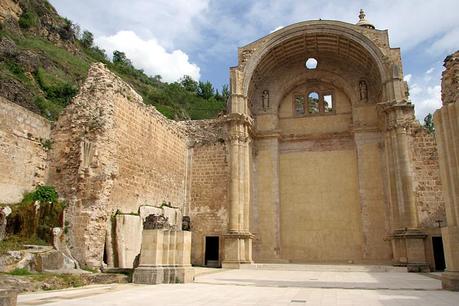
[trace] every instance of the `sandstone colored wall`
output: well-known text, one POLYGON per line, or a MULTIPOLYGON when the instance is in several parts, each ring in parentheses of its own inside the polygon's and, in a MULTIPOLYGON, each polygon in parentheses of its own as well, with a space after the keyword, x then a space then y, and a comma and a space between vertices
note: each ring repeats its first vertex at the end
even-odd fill
POLYGON ((205 236, 220 236, 220 261, 222 260, 223 254, 223 234, 227 233, 229 201, 228 189, 230 177, 229 175, 228 150, 224 139, 225 135, 223 128, 223 124, 217 120, 210 120, 206 121, 188 122, 190 135, 194 142, 191 151, 191 175, 190 180, 191 188, 189 214, 191 216, 193 237, 192 240, 192 263, 196 265, 205 265, 205 236), (208 132, 203 135, 203 130, 208 132), (195 132, 202 131, 198 134, 195 132))
POLYGON ((442 77, 442 100, 443 106, 434 113, 434 121, 435 124, 440 167, 441 180, 444 194, 447 225, 441 228, 446 262, 446 273, 443 274, 442 281, 443 288, 459 291, 459 183, 459 166, 458 162, 459 142, 459 110, 458 106, 459 100, 459 50, 447 57, 444 64, 445 68, 442 77))
POLYGON ((411 144, 415 185, 416 204, 418 217, 419 226, 426 228, 434 228, 438 227, 438 220, 443 221, 443 226, 446 219, 445 206, 440 178, 440 173, 437 149, 435 135, 428 133, 426 129, 419 127, 414 130, 411 144))
POLYGON ((44 118, 0 97, 0 203, 16 203, 22 200, 24 193, 32 190, 36 185, 46 183, 48 170, 47 149, 43 145, 50 137, 50 131, 51 125, 49 121, 44 118))
POLYGON ((67 218, 70 228, 68 239, 74 255, 82 264, 93 267, 99 267, 103 261, 104 247, 107 248, 107 264, 115 264, 111 217, 117 209, 124 213, 137 212, 140 205, 160 205, 163 200, 170 202, 175 206, 182 208, 186 202, 186 165, 187 159, 186 138, 182 128, 178 123, 168 120, 153 108, 143 104, 142 99, 132 88, 100 64, 95 64, 90 69, 88 78, 78 94, 61 116, 53 132, 55 147, 52 152, 52 168, 50 172, 50 180, 68 201, 67 218))
POLYGON ((280 160, 281 240, 281 257, 295 262, 308 261, 339 261, 352 260, 356 261, 362 259, 362 230, 358 189, 357 162, 355 151, 350 140, 348 145, 340 148, 309 151, 303 148, 296 150, 281 150, 280 160))

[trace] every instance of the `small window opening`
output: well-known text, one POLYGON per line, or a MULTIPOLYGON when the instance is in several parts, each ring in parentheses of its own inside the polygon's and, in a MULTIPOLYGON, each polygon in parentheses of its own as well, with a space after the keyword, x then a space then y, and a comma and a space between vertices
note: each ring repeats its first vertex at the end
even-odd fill
POLYGON ((305 106, 304 104, 305 100, 304 96, 296 96, 295 99, 295 113, 298 115, 303 115, 305 112, 305 106))
POLYGON ((319 112, 319 94, 316 92, 312 92, 308 94, 308 111, 310 114, 319 112))
POLYGON ((333 111, 334 104, 333 106, 333 99, 332 95, 328 94, 323 96, 324 110, 324 112, 328 113, 333 111))
POLYGON ((318 62, 315 58, 308 58, 306 62, 305 63, 306 68, 312 70, 317 68, 318 62))

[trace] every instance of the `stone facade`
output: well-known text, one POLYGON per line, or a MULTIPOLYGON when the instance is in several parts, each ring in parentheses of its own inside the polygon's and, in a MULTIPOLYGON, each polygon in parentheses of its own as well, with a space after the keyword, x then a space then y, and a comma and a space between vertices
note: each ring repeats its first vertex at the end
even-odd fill
POLYGON ((458 195, 459 191, 459 168, 458 163, 459 141, 459 121, 458 117, 459 93, 459 50, 446 58, 444 63, 445 69, 442 76, 442 98, 443 106, 434 113, 434 120, 437 136, 437 143, 440 165, 441 180, 444 194, 446 211, 447 226, 442 227, 442 235, 446 260, 446 271, 442 277, 443 288, 459 291, 459 199, 458 195))
POLYGON ((48 150, 52 145, 50 138, 51 125, 49 121, 40 116, 29 111, 0 97, 0 203, 16 203, 21 201, 24 193, 28 192, 38 185, 46 182, 48 173, 48 150))
MULTIPOLYGON (((142 240, 154 241, 153 232, 141 231, 145 216, 159 212, 175 220, 176 231, 181 215, 191 217, 191 263, 205 266, 210 250, 217 253, 212 262, 232 269, 251 262, 345 262, 405 265, 414 272, 434 267, 431 237, 441 235, 437 221, 444 221, 445 210, 451 197, 441 191, 438 163, 442 164, 442 150, 436 152, 436 138, 425 131, 416 120, 403 77, 400 49, 390 47, 387 31, 377 30, 366 21, 356 25, 335 21, 306 21, 286 27, 239 49, 239 65, 230 69, 230 98, 228 102, 228 114, 212 120, 176 122, 166 119, 155 108, 144 105, 141 98, 134 90, 101 64, 93 65, 81 90, 64 112, 51 132, 53 143, 49 158, 49 184, 54 185, 68 204, 66 216, 69 226, 67 241, 73 255, 83 266, 135 268, 137 259, 145 256, 143 275, 155 276, 146 267, 152 263, 140 250, 160 250, 155 246, 142 244, 142 240), (158 207, 164 200, 175 208, 158 207), (304 65, 314 59, 317 66, 309 68, 304 65)), ((447 209, 448 228, 455 227, 454 219, 447 209)))
POLYGON ((286 27, 239 49, 239 64, 231 69, 231 94, 229 107, 230 187, 230 225, 225 243, 225 262, 229 267, 250 261, 311 262, 369 262, 407 265, 412 270, 429 268, 429 236, 436 225, 433 219, 441 218, 444 212, 438 177, 436 154, 433 140, 421 130, 414 116, 414 108, 408 97, 407 85, 403 78, 400 49, 390 47, 387 31, 377 30, 364 19, 357 26, 335 21, 308 21, 286 27), (253 259, 249 248, 253 238, 253 259), (307 66, 311 59, 315 65, 307 66))

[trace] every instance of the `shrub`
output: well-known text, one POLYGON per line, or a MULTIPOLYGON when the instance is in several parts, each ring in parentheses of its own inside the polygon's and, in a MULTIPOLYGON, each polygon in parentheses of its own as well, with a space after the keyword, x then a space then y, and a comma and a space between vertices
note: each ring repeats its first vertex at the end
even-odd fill
POLYGON ((37 20, 38 22, 37 16, 33 13, 29 11, 25 11, 20 17, 18 22, 21 28, 26 29, 28 29, 37 25, 37 20))
POLYGON ((16 235, 25 239, 37 239, 49 242, 51 241, 51 230, 55 227, 62 227, 63 225, 62 219, 63 211, 65 207, 63 203, 59 202, 57 193, 53 186, 39 186, 35 191, 25 195, 24 198, 20 204, 12 206, 13 210, 10 216, 8 216, 7 229, 8 234, 16 235), (35 201, 39 201, 39 206, 35 205, 35 201))
POLYGON ((54 187, 50 186, 39 186, 33 193, 33 197, 31 198, 35 201, 46 202, 56 203, 58 199, 58 195, 54 187))

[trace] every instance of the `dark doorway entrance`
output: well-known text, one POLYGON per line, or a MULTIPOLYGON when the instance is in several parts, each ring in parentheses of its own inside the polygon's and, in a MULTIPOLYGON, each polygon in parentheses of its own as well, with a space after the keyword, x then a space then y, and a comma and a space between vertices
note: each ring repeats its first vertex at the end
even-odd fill
POLYGON ((211 267, 219 267, 219 237, 217 236, 206 236, 205 239, 205 265, 211 267))
POLYGON ((443 246, 442 239, 441 237, 432 237, 433 251, 434 254, 435 268, 436 271, 444 271, 445 267, 445 263, 443 246))

